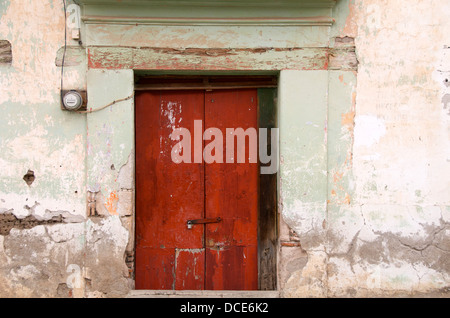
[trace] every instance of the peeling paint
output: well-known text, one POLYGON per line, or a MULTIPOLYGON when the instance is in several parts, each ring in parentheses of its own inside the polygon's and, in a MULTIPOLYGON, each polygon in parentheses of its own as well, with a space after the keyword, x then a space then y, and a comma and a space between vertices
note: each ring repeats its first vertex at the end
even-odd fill
POLYGON ((114 191, 110 193, 110 194, 106 200, 105 206, 108 211, 111 215, 118 215, 117 210, 117 203, 119 199, 116 192, 114 191))
POLYGON ((98 69, 128 69, 151 70, 169 70, 173 69, 180 70, 245 70, 249 71, 256 70, 302 69, 309 70, 317 70, 328 69, 328 48, 300 48, 278 49, 271 48, 245 49, 177 49, 152 47, 89 47, 88 52, 89 68, 98 69), (171 58, 166 58, 167 54, 171 58))
MULTIPOLYGON (((280 72, 278 101, 280 134, 279 210, 281 220, 279 278, 280 294, 285 297, 350 297, 439 295, 448 297, 450 277, 449 246, 450 224, 449 179, 443 177, 449 172, 450 73, 448 36, 450 5, 446 0, 431 1, 415 0, 407 5, 400 1, 341 0, 333 7, 308 12, 332 12, 334 25, 272 27, 268 25, 196 25, 104 24, 94 20, 82 26, 83 47, 69 37, 64 79, 65 87, 88 90, 90 108, 96 108, 133 94, 134 70, 173 71, 261 71, 280 72)), ((9 43, 7 50, 0 49, 0 75, 0 124, 3 128, 0 140, 0 297, 122 297, 132 289, 134 253, 134 100, 130 99, 96 113, 82 114, 61 111, 59 90, 64 34, 63 3, 52 1, 5 0, 0 3, 0 43, 9 43)), ((176 251, 176 258, 201 250, 183 249, 176 251)), ((241 7, 242 14, 248 13, 249 8, 241 7)))

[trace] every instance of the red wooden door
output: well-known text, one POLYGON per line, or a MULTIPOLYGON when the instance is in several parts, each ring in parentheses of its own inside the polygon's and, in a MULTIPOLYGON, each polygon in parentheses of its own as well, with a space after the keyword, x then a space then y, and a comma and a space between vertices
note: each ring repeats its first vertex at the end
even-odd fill
MULTIPOLYGON (((207 217, 221 217, 223 222, 206 227, 206 289, 225 290, 256 290, 258 285, 257 258, 257 231, 259 166, 255 163, 249 163, 249 142, 245 146, 245 163, 237 163, 238 143, 235 139, 233 163, 230 163, 230 156, 222 163, 205 164, 205 190, 206 196, 205 205, 207 217)), ((207 92, 205 100, 205 127, 219 127, 227 143, 227 128, 241 128, 245 131, 249 128, 257 129, 257 98, 256 89, 252 90, 228 90, 207 92)), ((223 151, 226 158, 226 149, 224 145, 223 151)))
MULTIPOLYGON (((202 91, 157 91, 139 92, 136 96, 136 289, 163 289, 254 290, 258 288, 257 233, 259 165, 248 161, 249 142, 246 143, 247 160, 243 163, 230 163, 226 155, 226 128, 257 128, 257 89, 242 90, 202 91), (202 120, 201 132, 210 127, 220 128, 223 138, 223 163, 207 163, 194 161, 194 139, 199 137, 194 129, 194 120, 202 120), (180 127, 187 128, 191 133, 191 162, 174 163, 170 152, 179 141, 171 139, 172 130, 180 127), (188 229, 187 220, 216 218, 221 217, 220 223, 197 224, 188 229)), ((203 146, 213 141, 205 140, 203 146)))

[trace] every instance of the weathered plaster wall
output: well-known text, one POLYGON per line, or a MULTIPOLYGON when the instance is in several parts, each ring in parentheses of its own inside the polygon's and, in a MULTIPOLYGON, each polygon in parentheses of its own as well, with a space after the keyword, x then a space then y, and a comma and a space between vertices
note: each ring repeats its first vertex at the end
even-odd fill
MULTIPOLYGON (((280 240, 279 287, 283 297, 371 296, 445 294, 450 286, 449 242, 450 196, 449 190, 450 128, 450 40, 448 36, 450 5, 446 0, 355 0, 339 0, 334 9, 335 26, 299 26, 274 29, 266 26, 225 28, 197 26, 103 26, 93 23, 82 30, 82 39, 89 49, 81 48, 69 38, 64 79, 66 87, 87 89, 91 109, 132 94, 133 68, 159 70, 281 70, 279 92, 280 144, 280 240)), ((0 3, 0 40, 8 40, 12 49, 12 60, 2 58, 0 64, 1 151, 0 156, 0 296, 26 297, 33 296, 89 297, 124 296, 133 286, 129 270, 133 260, 133 98, 98 113, 79 114, 62 111, 59 104, 60 69, 64 34, 62 1, 5 0, 0 3), (34 173, 33 183, 27 184, 23 178, 29 170, 34 173)))
MULTIPOLYGON (((0 216, 11 214, 12 219, 33 218, 40 221, 33 224, 31 228, 23 229, 18 221, 8 234, 1 236, 0 259, 0 296, 15 296, 19 297, 56 295, 59 283, 65 283, 68 264, 80 264, 85 243, 84 217, 85 213, 85 119, 59 110, 59 70, 55 64, 55 53, 62 46, 64 17, 54 13, 61 10, 60 5, 52 2, 20 1, 2 1, 0 5, 0 38, 8 40, 12 46, 12 64, 0 66, 0 106, 3 114, 0 120, 2 124, 0 166, 0 216), (30 186, 22 179, 28 170, 32 170, 36 178, 30 186), (54 225, 40 225, 43 221, 62 216, 54 225)), ((75 70, 68 69, 67 82, 80 80, 84 76, 75 70)))
MULTIPOLYGON (((98 127, 96 121, 86 115, 61 111, 59 97, 62 49, 64 42, 64 13, 62 1, 7 0, 0 3, 0 38, 11 42, 12 62, 0 64, 0 103, 1 115, 0 192, 0 297, 84 297, 119 296, 128 293, 130 275, 125 264, 125 250, 129 241, 131 227, 129 219, 132 209, 130 169, 126 164, 131 155, 130 142, 122 150, 126 152, 123 159, 107 146, 107 141, 102 140, 95 142, 98 135, 115 132, 121 128, 106 126, 98 127), (99 182, 107 191, 102 192, 105 197, 111 197, 110 205, 103 205, 104 214, 88 219, 87 193, 100 190, 99 182), (96 163, 100 159, 110 169, 115 164, 115 177, 119 179, 122 188, 111 188, 112 178, 96 163), (101 147, 93 156, 88 156, 93 147, 87 147, 89 135, 94 146, 101 147), (29 170, 34 173, 34 181, 28 185, 23 179, 29 170)), ((79 47, 77 41, 71 41, 69 28, 68 33, 68 45, 64 73, 64 87, 86 89, 87 80, 85 50, 79 47)), ((105 92, 104 97, 114 94, 105 92)))
MULTIPOLYGON (((334 171, 330 169, 330 191, 328 247, 328 295, 384 295, 401 294, 406 295, 433 292, 448 292, 450 284, 449 240, 450 180, 447 176, 450 172, 450 117, 443 101, 447 87, 445 79, 449 76, 448 36, 450 5, 449 1, 412 1, 407 4, 403 1, 357 1, 349 1, 349 15, 345 24, 339 31, 341 36, 354 36, 359 64, 357 80, 350 74, 334 81, 335 85, 357 87, 355 106, 341 112, 341 132, 342 146, 352 150, 341 167, 334 171), (343 201, 333 205, 333 189, 343 201)), ((336 149, 330 149, 331 157, 336 149)))
MULTIPOLYGON (((338 2, 335 11, 336 24, 331 33, 333 37, 355 37, 358 62, 358 72, 329 71, 327 135, 328 167, 327 207, 323 230, 320 226, 320 213, 305 225, 300 217, 295 217, 296 222, 286 220, 298 234, 303 251, 296 251, 296 258, 287 259, 285 267, 293 260, 304 268, 282 272, 286 277, 283 289, 287 296, 337 296, 448 295, 450 282, 449 243, 450 225, 449 220, 450 185, 449 181, 450 119, 448 108, 449 67, 448 34, 450 6, 448 1, 386 1, 354 0, 338 2), (321 238, 317 246, 310 247, 311 238, 321 238)), ((297 203, 284 208, 284 216, 306 213, 317 214, 316 209, 310 209, 310 200, 302 199, 303 186, 296 194, 297 203)))

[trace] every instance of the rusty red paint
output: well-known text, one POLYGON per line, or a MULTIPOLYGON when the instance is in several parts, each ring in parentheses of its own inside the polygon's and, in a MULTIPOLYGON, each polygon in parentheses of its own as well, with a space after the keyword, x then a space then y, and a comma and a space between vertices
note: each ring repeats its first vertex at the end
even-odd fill
POLYGON ((101 50, 93 48, 88 48, 88 67, 95 69, 129 69, 133 68, 131 52, 125 48, 120 48, 114 47, 107 50, 101 50))
POLYGON ((118 215, 117 208, 117 203, 119 199, 118 195, 117 195, 116 191, 114 191, 110 193, 110 194, 107 198, 105 204, 104 204, 106 208, 111 215, 118 215))
MULTIPOLYGON (((141 92, 136 95, 136 230, 137 237, 136 248, 136 289, 174 289, 180 277, 174 277, 175 265, 179 265, 175 258, 177 249, 201 249, 203 245, 203 229, 198 226, 189 231, 186 226, 186 220, 202 218, 204 209, 203 188, 203 164, 175 164, 171 158, 171 149, 178 142, 171 140, 170 136, 174 127, 179 125, 180 118, 184 127, 192 130, 194 120, 203 118, 203 97, 195 92, 183 91, 176 92, 141 92)), ((193 285, 184 285, 188 289, 195 289, 198 282, 193 278, 186 278, 182 277, 193 285)), ((199 277, 200 284, 203 285, 203 277, 199 277)))
MULTIPOLYGON (((206 205, 207 217, 222 217, 222 223, 206 227, 207 244, 206 249, 206 258, 210 265, 206 269, 206 289, 232 289, 253 290, 257 289, 258 276, 257 269, 257 226, 259 165, 250 163, 246 159, 246 163, 235 164, 227 163, 223 164, 215 163, 205 165, 205 177, 206 205)), ((226 136, 226 128, 257 128, 257 94, 255 88, 242 90, 228 91, 223 90, 207 92, 205 99, 205 127, 215 127, 221 129, 223 136, 226 136)))
POLYGON ((246 70, 272 70, 291 69, 314 70, 328 70, 329 48, 286 48, 224 49, 192 49, 178 50, 171 48, 145 48, 123 47, 88 47, 88 68, 121 69, 152 70, 246 70))
MULTIPOLYGON (((186 163, 174 163, 171 159, 171 149, 179 141, 172 141, 170 137, 173 128, 183 127, 194 133, 194 120, 203 120, 203 127, 218 127, 225 137, 226 128, 257 128, 257 89, 209 91, 143 91, 136 94, 136 289, 228 289, 255 290, 258 286, 257 240, 258 191, 259 167, 257 163, 224 164, 186 163), (188 230, 186 220, 221 217, 220 223, 197 224, 188 230)), ((195 162, 193 150, 191 162, 195 162)), ((191 132, 192 145, 195 137, 191 132)))
POLYGON ((174 269, 175 267, 175 275, 176 279, 174 289, 177 290, 184 290, 188 289, 193 290, 202 290, 204 287, 204 277, 205 259, 204 248, 200 249, 186 249, 176 250, 175 255, 176 255, 175 260, 174 269))

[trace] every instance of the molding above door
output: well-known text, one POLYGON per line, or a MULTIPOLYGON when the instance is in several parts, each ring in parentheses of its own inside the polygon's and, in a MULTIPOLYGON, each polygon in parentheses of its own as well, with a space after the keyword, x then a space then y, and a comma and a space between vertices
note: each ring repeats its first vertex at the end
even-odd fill
POLYGON ((328 26, 333 24, 332 10, 337 0, 282 0, 278 1, 262 0, 248 0, 240 1, 236 0, 200 1, 172 0, 163 1, 151 0, 78 0, 83 8, 82 21, 87 24, 129 24, 164 25, 223 25, 230 26, 261 25, 284 26, 324 25, 328 26))

